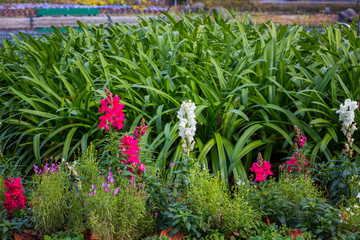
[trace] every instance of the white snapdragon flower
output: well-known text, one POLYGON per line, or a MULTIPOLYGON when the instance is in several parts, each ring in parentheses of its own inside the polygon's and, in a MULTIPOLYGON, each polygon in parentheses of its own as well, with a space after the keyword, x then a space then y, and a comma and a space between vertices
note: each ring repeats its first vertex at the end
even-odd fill
POLYGON ((358 103, 355 101, 351 101, 350 99, 346 99, 344 103, 340 105, 340 107, 338 111, 335 112, 339 114, 339 121, 343 122, 342 123, 342 127, 341 130, 345 136, 346 138, 345 149, 343 149, 343 154, 349 154, 350 158, 353 156, 353 151, 352 146, 354 142, 354 138, 352 138, 353 133, 357 129, 355 121, 355 112, 354 112, 358 107, 358 103))
POLYGON ((179 125, 179 135, 182 139, 183 141, 183 145, 182 145, 185 152, 189 155, 189 153, 193 148, 195 143, 194 138, 196 130, 196 124, 195 117, 196 119, 195 111, 196 107, 194 102, 193 104, 190 99, 189 101, 184 101, 181 106, 181 107, 178 112, 177 116, 180 120, 179 125))
POLYGON ((345 104, 341 104, 339 110, 335 112, 339 114, 339 121, 342 121, 344 126, 347 128, 352 127, 352 123, 353 123, 355 118, 355 114, 354 112, 358 107, 358 103, 355 101, 351 101, 350 99, 346 99, 344 103, 345 104))

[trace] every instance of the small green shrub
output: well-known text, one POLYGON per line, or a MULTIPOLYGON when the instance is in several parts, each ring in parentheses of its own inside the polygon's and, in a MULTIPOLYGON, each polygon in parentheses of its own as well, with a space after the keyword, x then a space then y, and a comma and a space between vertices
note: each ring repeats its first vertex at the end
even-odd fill
POLYGON ((73 178, 73 183, 70 187, 70 196, 68 200, 68 204, 69 208, 67 219, 67 228, 72 230, 79 231, 85 229, 85 205, 86 195, 90 192, 91 186, 96 184, 99 181, 100 177, 99 178, 100 173, 99 164, 97 160, 96 151, 93 145, 91 143, 90 145, 85 153, 81 153, 76 162, 71 166, 69 168, 73 178))
POLYGON ((70 229, 76 231, 74 232, 79 232, 85 229, 85 206, 84 207, 85 200, 84 193, 80 189, 74 188, 69 192, 70 196, 68 200, 68 208, 69 206, 66 223, 67 225, 67 229, 70 229))
POLYGON ((103 240, 120 239, 138 239, 143 235, 153 231, 154 227, 154 220, 151 216, 147 215, 146 206, 145 204, 147 199, 143 186, 140 187, 129 184, 128 180, 123 180, 119 188, 115 188, 114 184, 108 184, 104 180, 94 186, 92 193, 90 193, 86 199, 86 210, 89 217, 88 222, 88 226, 94 235, 103 240))
POLYGON ((300 203, 298 215, 296 218, 297 223, 296 227, 304 231, 310 231, 314 234, 321 239, 331 239, 331 237, 335 237, 340 223, 340 210, 333 207, 327 203, 323 200, 319 199, 303 199, 300 203))
POLYGON ((348 155, 340 155, 339 159, 330 161, 323 163, 319 163, 315 165, 315 173, 314 178, 319 181, 321 186, 326 190, 329 196, 330 201, 333 205, 337 205, 344 204, 348 200, 355 196, 360 192, 360 188, 358 176, 360 169, 356 165, 356 163, 351 161, 348 157, 348 155))
POLYGON ((32 208, 33 212, 33 220, 35 224, 35 229, 42 233, 54 233, 60 230, 64 227, 68 206, 67 202, 69 198, 67 174, 60 169, 59 168, 53 172, 49 168, 45 169, 45 166, 43 172, 35 174, 33 178, 34 184, 31 199, 32 208))
POLYGON ((199 225, 204 231, 208 231, 210 229, 217 229, 221 227, 221 217, 223 214, 225 205, 229 197, 229 193, 225 186, 223 186, 220 180, 219 176, 211 176, 207 169, 202 169, 198 166, 193 167, 195 168, 189 170, 188 179, 189 177, 189 183, 184 196, 186 200, 189 204, 190 208, 196 215, 200 217, 200 221, 199 225))
POLYGON ((11 218, 10 217, 8 211, 4 209, 0 213, 0 238, 3 239, 12 239, 14 233, 20 233, 24 229, 32 229, 33 227, 30 217, 31 213, 31 211, 28 207, 28 209, 16 210, 13 211, 13 214, 11 218))
POLYGON ((86 152, 81 154, 79 158, 78 158, 75 166, 76 172, 80 178, 82 188, 87 191, 90 189, 91 185, 95 185, 98 181, 98 177, 100 173, 99 162, 98 164, 95 147, 94 147, 91 143, 89 147, 88 147, 86 152))
POLYGON ((261 216, 260 212, 255 209, 248 201, 244 196, 244 192, 247 192, 247 189, 243 186, 238 186, 235 190, 233 199, 228 199, 227 204, 225 204, 224 214, 222 216, 222 223, 220 228, 222 233, 228 234, 232 232, 242 232, 246 233, 252 231, 255 225, 261 220, 261 216))
POLYGON ((298 207, 303 199, 321 199, 321 193, 318 188, 314 184, 312 178, 301 174, 281 174, 278 182, 273 177, 257 187, 255 186, 251 188, 251 193, 249 196, 249 200, 254 208, 255 208, 262 212, 264 216, 269 221, 275 222, 280 224, 295 227, 296 223, 294 219, 295 214, 299 211, 298 207))
POLYGON ((294 204, 297 204, 301 202, 303 198, 309 199, 313 199, 322 198, 323 193, 320 190, 314 183, 313 179, 309 175, 299 174, 285 174, 281 173, 278 181, 276 182, 274 178, 271 179, 266 187, 267 189, 272 190, 278 189, 283 196, 285 201, 288 201, 294 204))
POLYGON ((181 231, 185 235, 201 237, 201 233, 198 225, 200 218, 197 216, 189 209, 187 204, 183 202, 173 202, 168 205, 167 210, 161 215, 165 218, 165 222, 169 224, 168 225, 172 227, 170 234, 170 236, 174 236, 177 232, 181 231))
POLYGON ((229 191, 222 183, 219 176, 213 176, 205 169, 201 169, 197 166, 189 171, 189 183, 185 194, 185 198, 194 214, 200 217, 200 221, 199 225, 205 232, 211 230, 219 229, 221 233, 229 234, 234 231, 241 232, 245 232, 250 231, 253 227, 261 218, 260 213, 253 208, 244 196, 247 195, 247 189, 242 186, 235 190, 233 198, 231 198, 229 191))

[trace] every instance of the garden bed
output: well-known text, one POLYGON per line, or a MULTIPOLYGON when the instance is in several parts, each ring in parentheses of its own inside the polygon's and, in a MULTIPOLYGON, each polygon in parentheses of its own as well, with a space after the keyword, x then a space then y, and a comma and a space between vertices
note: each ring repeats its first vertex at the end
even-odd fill
POLYGON ((139 19, 139 25, 118 24, 103 26, 88 25, 80 22, 78 28, 66 27, 61 31, 55 28, 53 33, 37 38, 22 34, 10 41, 4 41, 0 53, 0 100, 4 106, 0 109, 1 174, 0 181, 1 237, 12 239, 15 233, 34 234, 43 239, 167 239, 166 235, 189 239, 358 239, 360 224, 360 193, 358 132, 356 128, 360 118, 358 103, 360 84, 357 26, 344 27, 330 23, 319 31, 310 31, 302 26, 254 22, 249 16, 174 16, 165 14, 156 19, 139 19))

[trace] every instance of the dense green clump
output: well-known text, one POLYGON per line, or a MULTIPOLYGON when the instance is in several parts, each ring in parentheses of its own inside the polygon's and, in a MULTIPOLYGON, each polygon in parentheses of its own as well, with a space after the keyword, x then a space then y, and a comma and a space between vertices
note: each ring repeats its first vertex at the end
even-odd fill
POLYGON ((213 231, 218 229, 225 234, 229 234, 232 232, 236 232, 247 233, 252 231, 254 227, 260 220, 260 212, 256 210, 251 206, 249 201, 244 196, 248 191, 242 187, 235 189, 233 196, 230 193, 222 183, 219 177, 209 174, 208 170, 196 167, 190 171, 188 177, 189 177, 189 181, 187 189, 184 196, 194 214, 199 217, 199 227, 205 232, 213 231))

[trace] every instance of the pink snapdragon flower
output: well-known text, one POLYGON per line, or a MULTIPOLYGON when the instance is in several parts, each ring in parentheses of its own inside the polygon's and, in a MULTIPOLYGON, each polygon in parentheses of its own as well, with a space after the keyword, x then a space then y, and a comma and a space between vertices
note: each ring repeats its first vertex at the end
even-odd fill
POLYGON ((311 168, 311 167, 308 162, 308 160, 303 154, 294 152, 290 160, 286 162, 287 166, 287 170, 289 171, 300 172, 298 171, 305 172, 307 171, 307 168, 311 168))
POLYGON ((113 96, 111 92, 107 89, 105 89, 105 90, 107 94, 107 98, 101 100, 101 106, 99 110, 101 113, 105 113, 105 115, 99 117, 100 121, 101 122, 97 125, 100 129, 105 128, 106 131, 109 131, 111 127, 112 128, 116 128, 119 130, 123 128, 123 121, 125 121, 125 116, 122 110, 124 106, 124 104, 120 104, 120 97, 117 95, 113 96))
POLYGON ((302 172, 305 173, 309 167, 310 169, 311 167, 308 162, 308 160, 303 153, 304 142, 305 143, 307 139, 296 125, 295 124, 294 129, 296 132, 295 138, 294 151, 290 159, 291 160, 286 161, 288 171, 298 172, 302 172))
POLYGON ((129 166, 128 169, 130 172, 134 173, 136 168, 138 167, 138 173, 141 174, 144 170, 145 172, 146 166, 139 160, 139 156, 138 153, 140 150, 138 146, 138 139, 136 139, 132 136, 125 135, 120 141, 120 148, 119 146, 120 151, 120 155, 122 158, 121 162, 129 166))
POLYGON ((132 163, 136 163, 136 164, 140 161, 138 160, 139 156, 138 153, 140 150, 138 146, 138 139, 136 139, 132 136, 125 135, 120 141, 120 145, 119 150, 120 148, 120 155, 126 160, 122 160, 125 164, 132 163))
POLYGON ((260 182, 264 181, 268 175, 274 175, 271 170, 271 165, 269 162, 263 161, 261 153, 258 154, 257 162, 255 163, 253 163, 252 168, 251 166, 250 171, 255 173, 255 183, 256 181, 260 182))
POLYGON ((134 131, 134 133, 135 137, 139 139, 140 138, 145 135, 146 131, 148 127, 148 126, 145 125, 145 121, 146 120, 142 119, 139 127, 138 125, 134 131))

